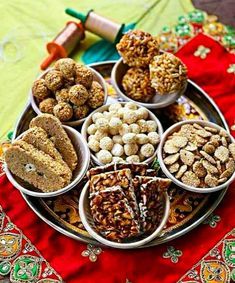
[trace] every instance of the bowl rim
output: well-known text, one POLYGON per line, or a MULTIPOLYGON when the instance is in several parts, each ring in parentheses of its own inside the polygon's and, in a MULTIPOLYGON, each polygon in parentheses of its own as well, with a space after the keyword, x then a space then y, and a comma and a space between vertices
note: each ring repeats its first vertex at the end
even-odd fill
MULTIPOLYGON (((96 70, 92 66, 86 65, 85 66, 92 71, 95 76, 99 78, 99 84, 100 82, 104 91, 104 101, 103 105, 105 105, 108 97, 108 90, 106 82, 102 75, 96 70)), ((42 112, 41 112, 38 105, 37 104, 32 92, 32 85, 29 91, 29 93, 30 103, 33 109, 38 115, 42 114, 46 114, 42 112)), ((73 127, 78 126, 84 122, 88 116, 86 117, 78 120, 63 122, 61 121, 62 124, 65 125, 73 127)), ((42 72, 34 81, 43 78, 50 70, 54 69, 51 67, 42 72)), ((91 109, 92 112, 89 115, 96 109, 91 109)))
POLYGON ((198 120, 192 119, 194 120, 188 120, 179 122, 175 124, 170 127, 165 131, 159 144, 158 151, 158 159, 160 166, 162 170, 169 179, 178 186, 188 191, 199 193, 210 193, 218 191, 224 189, 230 185, 233 181, 235 178, 235 170, 234 172, 226 182, 218 186, 212 188, 208 187, 204 188, 193 187, 185 184, 174 177, 169 171, 165 165, 162 152, 163 151, 163 147, 169 135, 176 131, 176 129, 183 125, 197 123, 204 126, 207 126, 215 128, 219 130, 224 130, 228 133, 230 138, 232 142, 235 142, 235 140, 232 136, 227 130, 220 126, 214 123, 208 121, 202 120, 198 120))
MULTIPOLYGON (((166 107, 174 103, 178 98, 184 94, 187 88, 188 83, 188 79, 187 81, 182 89, 177 93, 175 93, 171 94, 172 96, 172 100, 170 100, 167 103, 163 101, 164 102, 156 103, 150 103, 142 102, 134 100, 126 95, 120 88, 116 80, 116 75, 118 66, 121 64, 128 66, 128 68, 132 68, 123 62, 123 58, 122 57, 118 60, 117 60, 112 70, 111 75, 111 80, 114 87, 118 95, 122 97, 125 101, 128 101, 133 102, 142 106, 148 109, 158 109, 166 107)), ((158 95, 157 93, 154 95, 158 95)), ((170 95, 170 94, 166 94, 166 95, 170 95)))
MULTIPOLYGON (((98 112, 101 113, 102 113, 108 109, 110 105, 114 104, 112 103, 110 104, 106 104, 101 106, 91 113, 90 114, 86 119, 82 126, 81 131, 81 133, 85 139, 88 144, 88 138, 87 129, 92 122, 92 115, 93 115, 98 112)), ((161 140, 163 133, 163 128, 160 121, 155 114, 148 109, 146 108, 149 114, 150 119, 155 121, 157 124, 158 129, 158 133, 160 137, 160 141, 161 140)), ((142 163, 146 163, 150 164, 154 159, 157 155, 158 150, 159 146, 160 143, 159 143, 156 148, 153 155, 150 157, 141 162, 142 163)), ((102 166, 106 164, 101 163, 93 153, 90 149, 91 154, 91 158, 97 165, 102 166)), ((122 102, 117 101, 116 103, 121 103, 119 104, 124 105, 129 102, 128 101, 122 102)), ((142 106, 137 104, 137 107, 144 107, 142 106)))
POLYGON ((154 232, 145 238, 138 241, 127 243, 120 243, 111 241, 106 239, 96 232, 89 224, 87 220, 86 213, 84 207, 84 203, 86 200, 88 194, 89 184, 89 180, 82 189, 79 201, 79 214, 82 222, 85 228, 92 237, 96 239, 100 243, 113 248, 126 249, 136 248, 143 245, 157 237, 160 234, 164 227, 168 219, 170 211, 170 200, 168 195, 167 192, 163 192, 163 196, 165 205, 162 219, 159 225, 154 231, 154 232))
MULTIPOLYGON (((64 125, 63 124, 63 128, 68 132, 75 134, 75 137, 80 139, 83 147, 82 153, 83 152, 85 159, 84 158, 85 161, 83 165, 81 170, 76 178, 70 183, 65 187, 56 191, 52 192, 38 192, 29 190, 25 188, 18 183, 14 177, 14 174, 12 174, 5 161, 4 163, 4 167, 6 175, 9 180, 14 186, 16 188, 20 191, 28 195, 36 197, 52 197, 57 196, 63 194, 67 192, 73 188, 79 183, 86 173, 89 167, 90 161, 90 151, 87 145, 83 136, 76 130, 68 126, 64 125)), ((21 134, 15 139, 13 141, 19 140, 24 134, 24 132, 21 134)))

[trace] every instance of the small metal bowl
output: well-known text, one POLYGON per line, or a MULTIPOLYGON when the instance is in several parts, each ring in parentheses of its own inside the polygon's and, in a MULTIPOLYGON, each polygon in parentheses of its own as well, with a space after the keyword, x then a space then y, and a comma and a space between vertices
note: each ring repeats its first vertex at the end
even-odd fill
MULTIPOLYGON (((187 121, 179 122, 175 124, 165 131, 160 142, 159 146, 158 155, 158 159, 160 166, 162 170, 168 178, 172 180, 176 185, 188 191, 190 191, 198 193, 210 193, 224 189, 228 187, 230 183, 232 183, 235 178, 235 171, 233 174, 226 182, 218 186, 211 188, 212 187, 200 188, 194 187, 187 185, 175 178, 173 174, 170 173, 165 164, 163 160, 163 148, 168 136, 179 130, 182 125, 188 124, 192 124, 196 123, 204 127, 206 126, 218 129, 219 130, 226 130, 216 124, 207 121, 197 120, 189 120, 187 121)), ((235 142, 234 138, 230 135, 229 136, 232 142, 235 142)))
POLYGON ((89 195, 89 182, 87 182, 82 191, 80 196, 79 203, 79 214, 82 222, 85 228, 91 236, 101 243, 107 246, 120 249, 131 249, 139 247, 151 241, 159 235, 166 224, 169 215, 170 209, 170 202, 169 197, 166 192, 163 193, 161 198, 162 208, 163 206, 162 218, 158 226, 153 233, 147 236, 146 235, 142 235, 128 241, 129 242, 122 243, 114 242, 106 239, 96 231, 93 219, 90 212, 89 195))
MULTIPOLYGON (((105 104, 107 99, 108 93, 107 86, 105 81, 103 77, 94 69, 88 66, 85 66, 90 69, 93 74, 94 81, 96 81, 102 86, 104 93, 104 103, 102 104, 105 104)), ((42 114, 42 113, 39 108, 38 103, 37 103, 35 98, 32 93, 32 89, 31 87, 29 94, 30 98, 30 102, 34 111, 39 115, 42 114)), ((85 120, 88 117, 85 117, 85 118, 77 120, 64 122, 60 122, 63 124, 74 127, 81 125, 85 120)), ((45 76, 51 69, 48 69, 40 75, 37 79, 44 78, 45 76)))
MULTIPOLYGON (((23 193, 36 197, 52 197, 60 195, 66 193, 74 187, 79 183, 86 173, 89 166, 90 160, 90 152, 86 142, 81 134, 76 130, 72 128, 67 126, 63 126, 69 137, 70 138, 75 149, 78 157, 78 162, 77 166, 73 172, 73 177, 71 183, 65 187, 56 191, 47 193, 43 192, 36 188, 32 185, 11 173, 11 172, 8 168, 6 162, 4 166, 5 168, 5 173, 9 180, 13 185, 15 187, 23 193)), ((24 134, 23 132, 22 134, 14 140, 19 140, 24 134)))
MULTIPOLYGON (((88 141, 88 139, 87 128, 93 123, 92 120, 92 115, 98 112, 101 113, 108 110, 108 109, 111 104, 106 104, 108 105, 104 105, 97 109, 88 116, 82 127, 81 132, 86 141, 88 141)), ((157 125, 157 128, 159 136, 161 137, 163 133, 163 129, 161 124, 157 117, 149 110, 147 109, 149 113, 149 119, 155 121, 157 125)), ((157 147, 155 150, 154 154, 150 157, 144 160, 143 162, 149 164, 153 161, 157 154, 158 148, 158 144, 157 147)), ((101 163, 93 153, 91 153, 91 158, 94 163, 100 166, 104 165, 106 164, 101 163)), ((116 102, 119 103, 122 105, 124 105, 128 102, 116 102)))
POLYGON ((111 77, 113 86, 120 97, 124 99, 125 101, 129 101, 134 102, 140 105, 149 109, 156 109, 163 108, 173 103, 182 95, 183 95, 187 87, 187 82, 185 85, 180 91, 171 94, 167 94, 161 95, 156 93, 151 100, 147 103, 142 102, 134 100, 127 96, 124 91, 122 85, 122 79, 125 74, 130 67, 127 65, 123 63, 123 59, 122 58, 117 61, 112 70, 111 77))

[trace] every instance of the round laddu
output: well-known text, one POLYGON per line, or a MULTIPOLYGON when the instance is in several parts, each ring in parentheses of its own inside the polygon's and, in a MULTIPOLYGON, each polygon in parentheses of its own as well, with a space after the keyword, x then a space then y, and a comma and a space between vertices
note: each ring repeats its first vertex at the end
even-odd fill
POLYGON ((55 69, 60 71, 65 79, 66 79, 73 82, 74 81, 75 71, 76 63, 73 59, 69 58, 63 58, 56 61, 56 62, 54 66, 55 69))
POLYGON ((46 98, 50 95, 50 91, 47 87, 44 79, 39 79, 35 81, 34 82, 32 88, 32 92, 33 96, 40 100, 42 100, 46 98))
POLYGON ((45 81, 46 85, 50 90, 54 92, 61 88, 63 84, 63 77, 61 72, 56 70, 50 70, 45 76, 45 81))
POLYGON ((69 98, 69 89, 67 88, 63 88, 61 89, 56 91, 55 93, 55 97, 58 102, 64 102, 68 103, 70 99, 69 98))
POLYGON ((81 84, 88 89, 90 88, 93 80, 93 75, 91 70, 85 66, 81 64, 77 63, 75 67, 75 81, 77 84, 81 84))
POLYGON ((103 105, 104 103, 104 92, 102 87, 98 82, 94 81, 93 81, 91 86, 89 90, 89 95, 88 102, 87 102, 90 107, 94 109, 95 109, 103 105))
POLYGON ((78 106, 74 106, 73 109, 74 114, 74 118, 80 120, 78 119, 82 119, 86 117, 89 113, 90 109, 88 105, 84 104, 85 105, 78 106))
POLYGON ((59 120, 63 122, 65 121, 69 121, 73 116, 73 109, 71 105, 67 103, 63 102, 60 102, 54 107, 53 112, 54 114, 59 120))
POLYGON ((69 98, 72 103, 77 106, 79 106, 84 105, 87 100, 89 96, 87 89, 82 85, 81 84, 77 84, 77 85, 72 86, 69 91, 69 98))
POLYGON ((39 103, 39 110, 44 113, 46 113, 53 114, 54 105, 55 107, 57 103, 56 99, 52 98, 47 98, 45 99, 39 103))

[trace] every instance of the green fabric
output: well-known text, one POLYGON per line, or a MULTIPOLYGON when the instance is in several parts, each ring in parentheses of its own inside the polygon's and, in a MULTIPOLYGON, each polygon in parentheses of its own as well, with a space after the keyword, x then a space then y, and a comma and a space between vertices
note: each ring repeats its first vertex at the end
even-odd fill
MULTIPOLYGON (((92 0, 80 1, 62 0, 58 1, 54 0, 42 0, 38 1, 24 0, 14 0, 8 1, 0 0, 1 21, 0 40, 0 140, 6 139, 7 133, 14 128, 15 122, 23 109, 28 99, 28 93, 33 81, 40 73, 39 66, 42 61, 47 55, 45 47, 46 43, 52 40, 64 26, 67 21, 73 19, 64 13, 65 7, 71 7, 77 10, 85 13, 92 8, 98 13, 113 19, 119 22, 130 23, 136 22, 153 3, 158 2, 142 20, 138 23, 136 27, 150 32, 154 34, 158 33, 163 25, 172 25, 177 22, 177 17, 194 9, 190 0, 166 0, 152 1, 142 0, 128 1, 128 7, 125 0, 110 1, 106 0, 102 0, 96 1, 92 0)), ((71 55, 74 59, 79 60, 86 49, 96 42, 99 38, 92 34, 87 32, 86 38, 75 52, 71 55)))

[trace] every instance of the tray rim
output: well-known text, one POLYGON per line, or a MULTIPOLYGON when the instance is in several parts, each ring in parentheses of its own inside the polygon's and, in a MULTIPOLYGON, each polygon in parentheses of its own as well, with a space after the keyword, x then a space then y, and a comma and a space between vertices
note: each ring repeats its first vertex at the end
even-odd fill
MULTIPOLYGON (((187 227, 180 231, 178 231, 174 234, 161 238, 156 239, 146 245, 139 247, 140 248, 145 248, 159 245, 165 243, 182 236, 189 232, 195 228, 205 220, 216 208, 222 200, 227 191, 228 187, 220 192, 218 197, 207 211, 206 213, 205 213, 187 227)), ((57 219, 53 222, 47 218, 43 215, 41 213, 37 207, 34 207, 30 200, 33 196, 28 196, 21 192, 22 197, 37 216, 54 229, 66 236, 67 236, 73 239, 78 240, 85 243, 89 243, 109 248, 100 243, 98 243, 95 239, 91 238, 83 237, 81 235, 75 234, 77 232, 68 230, 60 224, 62 226, 59 226, 55 223, 57 219)), ((220 118, 224 128, 230 133, 230 130, 225 118, 219 108, 211 97, 200 87, 192 80, 188 79, 188 83, 190 84, 205 96, 209 102, 214 108, 218 114, 220 118)), ((29 98, 24 109, 19 116, 15 125, 13 133, 13 140, 15 139, 20 122, 25 113, 31 106, 30 100, 29 98)), ((93 67, 112 64, 113 66, 118 60, 110 60, 108 61, 97 62, 87 65, 93 67)))

